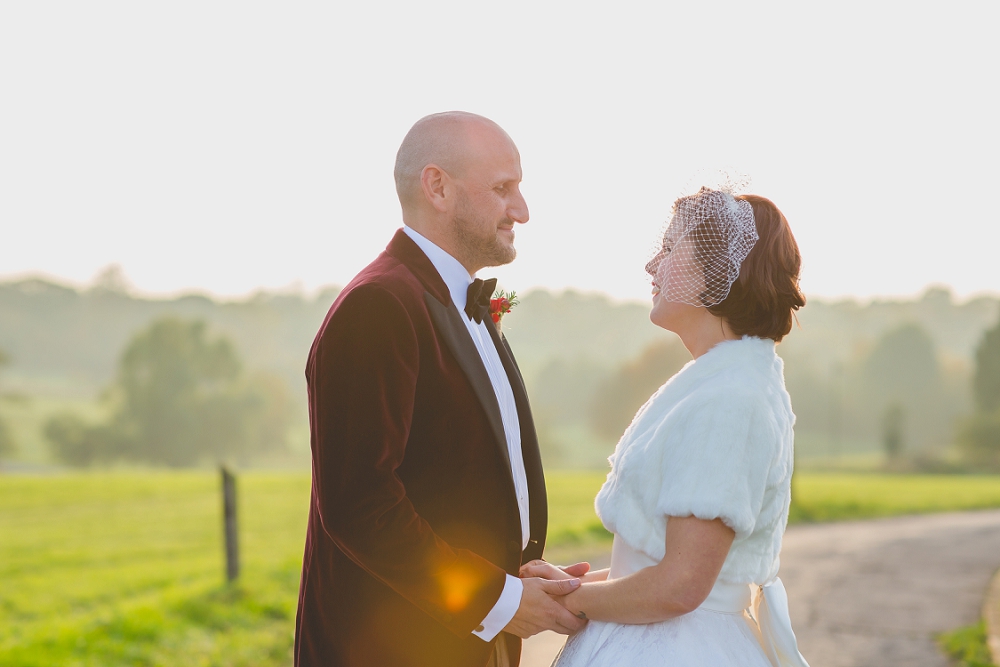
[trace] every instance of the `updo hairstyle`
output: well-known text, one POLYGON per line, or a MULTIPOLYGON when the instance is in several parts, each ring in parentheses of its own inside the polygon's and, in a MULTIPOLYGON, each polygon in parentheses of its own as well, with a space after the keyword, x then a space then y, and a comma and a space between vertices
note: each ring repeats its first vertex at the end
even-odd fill
POLYGON ((759 238, 740 267, 739 275, 733 284, 728 295, 722 302, 708 308, 709 312, 725 319, 734 334, 766 338, 779 342, 790 332, 795 311, 804 306, 806 301, 799 287, 799 279, 801 259, 798 247, 786 218, 770 200, 756 195, 738 195, 734 199, 746 201, 752 206, 755 224, 759 238))

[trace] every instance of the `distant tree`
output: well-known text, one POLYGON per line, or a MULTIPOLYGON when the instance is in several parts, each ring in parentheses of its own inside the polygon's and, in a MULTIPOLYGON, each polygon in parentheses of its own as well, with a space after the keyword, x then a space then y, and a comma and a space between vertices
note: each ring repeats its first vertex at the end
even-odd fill
POLYGON ((289 417, 289 398, 283 380, 267 374, 244 378, 235 348, 227 338, 209 339, 205 323, 166 317, 155 322, 132 338, 122 354, 116 379, 107 394, 114 405, 113 417, 107 424, 90 426, 68 415, 59 415, 46 425, 45 432, 56 454, 73 465, 120 458, 173 466, 188 466, 206 457, 243 460, 256 453, 283 446, 289 417))
POLYGON ((943 444, 948 438, 951 426, 944 414, 947 408, 944 403, 944 383, 933 341, 923 328, 915 324, 906 324, 887 332, 879 339, 865 361, 863 368, 863 395, 859 397, 871 416, 880 422, 884 442, 886 424, 883 420, 889 418, 894 419, 897 408, 908 417, 914 445, 943 444))
POLYGON ((605 437, 617 439, 628 426, 637 411, 654 392, 692 358, 679 339, 674 338, 652 343, 635 359, 622 365, 598 386, 591 403, 590 416, 591 425, 595 432, 605 437))
POLYGON ((206 452, 227 452, 236 448, 242 427, 238 419, 247 407, 246 400, 235 387, 241 368, 235 350, 228 339, 208 340, 205 322, 164 318, 157 321, 130 341, 121 358, 114 391, 121 402, 115 421, 129 443, 129 454, 136 459, 171 465, 190 465, 206 452))
POLYGON ((904 444, 904 436, 903 432, 905 417, 905 411, 899 403, 894 402, 885 407, 882 417, 882 442, 886 457, 890 460, 898 459, 902 452, 904 444))
POLYGON ((933 341, 923 328, 915 324, 906 324, 888 332, 879 339, 866 362, 865 373, 869 386, 881 392, 887 399, 886 403, 924 394, 937 388, 940 380, 940 373, 933 341))
POLYGON ((77 467, 85 467, 94 463, 110 461, 123 453, 123 444, 117 431, 108 424, 90 424, 72 412, 61 412, 49 417, 43 428, 43 434, 49 442, 54 456, 64 462, 77 467))
MULTIPOLYGON (((0 458, 8 456, 16 452, 18 448, 12 432, 7 424, 0 415, 0 458)), ((0 367, 6 366, 9 362, 9 357, 0 349, 0 367)))
POLYGON ((286 382, 283 377, 275 373, 265 372, 257 372, 249 376, 244 383, 244 389, 250 397, 254 410, 253 419, 244 422, 248 428, 246 438, 239 450, 239 457, 245 460, 250 456, 284 450, 287 445, 287 434, 294 410, 295 402, 286 382))
POLYGON ((967 462, 978 468, 1000 471, 1000 409, 987 413, 980 412, 967 419, 961 424, 957 439, 957 447, 967 462))
POLYGON ((978 467, 1000 470, 1000 321, 997 325, 985 332, 976 350, 976 367, 973 383, 973 389, 977 411, 973 416, 965 420, 960 426, 957 441, 958 448, 968 462, 978 467))
POLYGON ((132 291, 132 286, 124 271, 120 265, 116 264, 112 264, 103 268, 95 277, 92 284, 92 290, 114 293, 125 295, 132 291))
POLYGON ((979 412, 990 413, 1000 408, 1000 321, 995 326, 985 332, 976 350, 976 367, 973 385, 976 406, 979 412))
POLYGON ((17 452, 17 448, 16 443, 10 430, 5 421, 0 420, 0 459, 4 458, 17 452))
POLYGON ((839 376, 816 367, 811 358, 793 355, 786 357, 786 350, 779 349, 784 362, 784 374, 786 387, 792 398, 792 404, 796 418, 796 432, 805 431, 828 434, 831 440, 840 440, 834 435, 839 435, 839 428, 842 422, 843 400, 840 389, 839 376))
POLYGON ((533 414, 537 412, 541 415, 546 415, 551 422, 561 424, 585 421, 590 407, 589 402, 598 386, 607 376, 607 369, 587 357, 580 357, 571 361, 560 358, 551 360, 536 373, 529 388, 533 414))

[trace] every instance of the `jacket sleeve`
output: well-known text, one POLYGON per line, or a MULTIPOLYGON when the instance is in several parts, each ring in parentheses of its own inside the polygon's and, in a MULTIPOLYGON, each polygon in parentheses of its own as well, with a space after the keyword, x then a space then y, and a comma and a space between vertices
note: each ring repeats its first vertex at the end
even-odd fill
POLYGON ((409 314, 398 298, 379 285, 361 285, 345 295, 331 315, 313 350, 307 370, 317 508, 325 532, 351 560, 460 636, 468 636, 497 602, 505 583, 506 572, 469 550, 453 548, 436 535, 428 523, 416 513, 396 472, 403 460, 412 420, 420 361, 417 334, 409 314))

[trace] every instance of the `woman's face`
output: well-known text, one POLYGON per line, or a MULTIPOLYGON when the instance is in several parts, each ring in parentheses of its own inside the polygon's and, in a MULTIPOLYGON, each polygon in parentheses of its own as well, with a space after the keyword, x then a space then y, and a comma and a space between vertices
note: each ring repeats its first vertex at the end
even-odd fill
POLYGON ((683 323, 704 309, 691 303, 705 288, 703 272, 696 258, 693 239, 681 236, 673 221, 664 234, 660 250, 646 266, 646 270, 652 279, 652 293, 653 305, 649 319, 656 325, 668 330, 676 332, 683 323))

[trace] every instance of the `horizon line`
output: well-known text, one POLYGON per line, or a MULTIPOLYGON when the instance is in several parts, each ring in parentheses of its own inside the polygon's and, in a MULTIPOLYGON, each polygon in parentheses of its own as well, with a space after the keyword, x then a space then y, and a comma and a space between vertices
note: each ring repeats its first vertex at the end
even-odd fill
MULTIPOLYGON (((221 303, 233 303, 246 302, 262 296, 295 296, 308 300, 313 300, 326 291, 343 289, 344 285, 330 283, 308 288, 299 279, 281 287, 260 286, 242 293, 219 293, 203 287, 187 287, 161 292, 142 289, 128 282, 115 288, 101 285, 99 280, 81 282, 42 271, 28 271, 0 275, 0 286, 32 281, 38 281, 84 293, 101 289, 122 294, 137 299, 152 301, 170 301, 190 297, 200 297, 221 303)), ((865 305, 877 302, 898 301, 920 301, 932 292, 946 292, 952 304, 961 305, 984 298, 1000 300, 1000 290, 978 290, 960 294, 949 284, 938 282, 929 282, 919 290, 905 294, 897 293, 883 293, 867 295, 806 293, 806 299, 832 303, 851 301, 865 305)), ((630 303, 645 304, 649 301, 638 297, 620 297, 604 291, 570 286, 560 287, 538 284, 524 289, 523 294, 527 295, 536 291, 544 291, 557 296, 569 293, 602 297, 614 302, 624 304, 630 303)))

